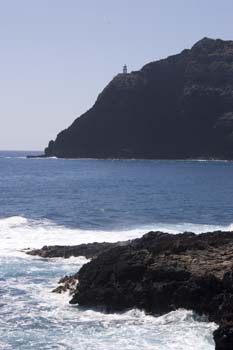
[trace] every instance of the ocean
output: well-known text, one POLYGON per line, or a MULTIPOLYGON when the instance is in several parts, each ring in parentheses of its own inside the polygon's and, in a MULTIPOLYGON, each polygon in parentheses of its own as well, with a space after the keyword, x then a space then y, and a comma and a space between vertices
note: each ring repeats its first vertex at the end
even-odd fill
POLYGON ((59 258, 44 259, 27 255, 21 250, 27 248, 39 248, 44 245, 63 244, 125 240, 139 237, 151 230, 161 230, 175 234, 179 232, 190 231, 198 233, 215 230, 233 230, 232 206, 233 190, 233 162, 219 161, 116 160, 101 160, 27 159, 26 155, 34 152, 6 152, 0 152, 0 296, 0 349, 8 350, 17 349, 55 349, 106 350, 117 349, 134 350, 139 349, 152 350, 214 350, 214 343, 212 333, 217 326, 187 310, 178 310, 159 317, 146 315, 143 311, 135 309, 120 313, 109 314, 68 304, 69 294, 51 294, 52 289, 56 287, 59 279, 65 275, 77 272, 87 260, 83 257, 66 259, 59 258))

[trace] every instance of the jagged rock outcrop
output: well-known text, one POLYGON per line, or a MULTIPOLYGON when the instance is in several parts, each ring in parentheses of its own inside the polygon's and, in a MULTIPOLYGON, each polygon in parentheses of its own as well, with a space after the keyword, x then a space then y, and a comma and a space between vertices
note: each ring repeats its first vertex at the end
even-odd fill
POLYGON ((103 243, 83 244, 75 246, 46 246, 42 248, 26 252, 33 255, 39 255, 46 258, 54 257, 85 256, 93 260, 82 267, 80 271, 71 276, 66 276, 59 281, 59 286, 52 291, 60 293, 69 291, 72 296, 71 304, 78 303, 83 306, 104 308, 108 311, 123 310, 128 308, 137 307, 152 313, 163 314, 180 307, 194 310, 198 313, 207 315, 210 321, 214 321, 219 324, 219 328, 214 332, 214 338, 217 350, 231 350, 233 343, 233 232, 225 232, 218 231, 197 235, 189 233, 174 235, 161 232, 150 232, 139 239, 113 243, 103 243))
POLYGON ((139 239, 134 240, 124 246, 118 246, 101 254, 95 259, 83 266, 76 276, 79 281, 72 298, 71 303, 78 303, 82 306, 95 307, 104 307, 107 311, 123 310, 128 308, 137 307, 153 313, 162 314, 178 308, 192 309, 198 313, 207 315, 211 321, 217 322, 221 326, 215 331, 214 336, 217 350, 231 350, 233 345, 233 232, 217 232, 199 234, 187 233, 175 235, 159 232, 151 232, 139 239))
POLYGON ((67 292, 71 295, 74 293, 78 282, 78 273, 76 273, 76 274, 68 276, 67 275, 61 278, 58 282, 59 285, 56 288, 52 290, 53 293, 57 293, 60 294, 66 292, 67 292))
POLYGON ((67 129, 59 133, 55 141, 51 141, 45 151, 45 156, 70 157, 111 158, 217 158, 233 159, 233 41, 216 40, 205 38, 198 42, 189 50, 185 50, 178 54, 165 59, 147 64, 141 70, 126 74, 118 74, 108 85, 99 96, 93 107, 79 118, 67 129))
POLYGON ((68 258, 72 256, 75 257, 83 256, 88 259, 92 259, 96 257, 100 254, 114 247, 119 246, 123 246, 130 242, 128 241, 124 241, 122 242, 114 242, 116 243, 103 242, 97 243, 99 242, 69 246, 54 245, 52 246, 45 246, 40 249, 35 249, 25 250, 26 254, 31 255, 36 255, 40 256, 44 258, 53 258, 57 257, 68 258))

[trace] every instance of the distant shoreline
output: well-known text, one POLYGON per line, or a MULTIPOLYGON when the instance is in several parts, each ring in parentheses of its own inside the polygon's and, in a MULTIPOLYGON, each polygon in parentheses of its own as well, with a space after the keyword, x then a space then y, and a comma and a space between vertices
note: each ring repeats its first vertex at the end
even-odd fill
POLYGON ((42 155, 27 155, 26 158, 31 159, 36 158, 40 158, 44 159, 44 158, 48 159, 52 159, 56 158, 57 159, 64 159, 70 160, 68 159, 75 160, 127 160, 131 161, 136 160, 142 161, 146 160, 155 161, 155 160, 162 161, 170 161, 168 160, 175 161, 197 161, 201 162, 210 161, 214 161, 218 162, 219 161, 228 162, 233 161, 233 159, 219 158, 127 158, 121 157, 121 158, 101 157, 97 157, 99 158, 93 157, 66 157, 48 156, 44 154, 40 154, 42 155))

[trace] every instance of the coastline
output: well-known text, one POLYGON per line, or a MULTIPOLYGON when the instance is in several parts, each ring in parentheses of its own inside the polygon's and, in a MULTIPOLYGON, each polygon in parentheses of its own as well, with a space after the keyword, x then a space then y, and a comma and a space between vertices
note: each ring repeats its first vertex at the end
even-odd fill
POLYGON ((71 157, 48 156, 44 154, 40 155, 27 155, 26 158, 31 159, 35 158, 44 159, 53 159, 74 160, 115 160, 136 161, 188 161, 196 161, 198 162, 213 161, 220 162, 218 161, 227 162, 232 162, 233 158, 217 158, 213 157, 207 158, 202 157, 192 158, 140 158, 134 157, 130 158, 118 157, 71 157))
MULTIPOLYGON (((123 311, 135 307, 151 314, 155 313, 162 315, 180 308, 194 311, 198 314, 207 316, 210 322, 216 322, 220 327, 214 331, 214 338, 216 345, 216 350, 231 350, 233 341, 233 312, 231 300, 233 299, 233 232, 214 231, 200 234, 188 233, 174 235, 162 232, 149 232, 141 238, 130 241, 112 243, 105 247, 102 243, 94 243, 92 254, 87 255, 88 245, 84 245, 73 247, 73 253, 71 246, 67 247, 67 253, 70 248, 73 256, 85 255, 93 260, 83 266, 79 272, 73 276, 63 278, 59 287, 53 291, 61 293, 70 289, 72 293, 71 304, 78 304, 85 307, 102 307, 108 312, 123 311)), ((64 247, 54 246, 56 247, 44 247, 40 250, 28 252, 32 255, 38 255, 45 258, 57 256, 63 257, 64 247)))

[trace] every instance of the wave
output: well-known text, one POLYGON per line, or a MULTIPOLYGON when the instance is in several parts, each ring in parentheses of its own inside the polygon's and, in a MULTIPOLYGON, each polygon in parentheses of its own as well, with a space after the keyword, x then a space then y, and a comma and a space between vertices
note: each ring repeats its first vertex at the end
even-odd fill
POLYGON ((25 156, 0 156, 0 159, 8 159, 6 160, 11 159, 27 159, 27 157, 25 156))
MULTIPOLYGON (((120 158, 65 158, 53 156, 48 157, 38 156, 33 154, 32 156, 36 156, 34 157, 29 159, 37 160, 35 159, 42 160, 49 160, 51 159, 73 161, 99 161, 120 162, 153 162, 160 163, 169 162, 167 163, 176 162, 184 163, 204 162, 211 163, 216 162, 221 163, 232 162, 232 160, 224 159, 144 159, 132 158, 128 159, 120 158)), ((5 159, 28 159, 27 154, 26 156, 8 155, 1 155, 0 153, 0 158, 5 159)))
MULTIPOLYGON (((0 156, 0 158, 7 159, 27 159, 27 160, 29 159, 28 156, 0 156)), ((56 157, 44 157, 34 156, 33 158, 29 158, 35 160, 40 159, 38 160, 51 159, 60 159, 56 157)))
POLYGON ((186 231, 197 233, 220 230, 225 231, 233 231, 233 224, 227 225, 226 226, 188 223, 178 223, 174 224, 170 223, 155 223, 155 224, 128 229, 114 230, 89 230, 69 228, 58 224, 48 219, 35 220, 26 218, 22 216, 14 216, 12 217, 4 218, 0 219, 0 237, 1 241, 0 250, 2 254, 12 254, 26 248, 40 248, 45 245, 72 245, 84 243, 99 242, 115 242, 121 240, 127 240, 141 237, 144 234, 150 231, 161 231, 175 234, 186 231))
POLYGON ((217 229, 231 230, 232 226, 197 225, 188 223, 173 224, 156 224, 128 230, 102 231, 71 229, 46 219, 38 220, 29 219, 22 216, 14 216, 0 219, 0 269, 4 277, 1 282, 1 287, 4 291, 2 314, 0 318, 0 333, 3 335, 0 342, 0 349, 14 349, 19 347, 19 338, 22 349, 37 348, 53 349, 56 343, 58 349, 76 349, 78 340, 78 348, 82 350, 89 349, 96 350, 101 348, 111 350, 124 348, 128 350, 144 349, 175 350, 210 350, 214 349, 214 345, 212 333, 217 327, 215 323, 209 323, 203 318, 197 317, 193 312, 180 309, 159 317, 148 316, 142 311, 135 309, 122 313, 109 314, 68 304, 69 294, 50 293, 57 284, 58 279, 62 276, 74 273, 87 261, 83 258, 58 259, 48 260, 27 256, 19 250, 29 247, 40 247, 46 244, 74 244, 97 241, 113 241, 139 237, 151 229, 158 229, 169 232, 176 233, 186 230, 199 231, 217 229), (17 326, 17 334, 13 336, 12 328, 14 332, 17 326))
POLYGON ((40 156, 36 156, 32 158, 28 158, 27 156, 27 159, 38 160, 42 160, 57 159, 62 159, 55 156, 48 157, 40 156))

